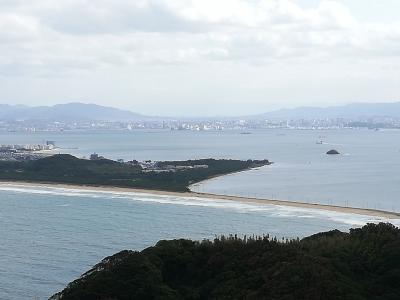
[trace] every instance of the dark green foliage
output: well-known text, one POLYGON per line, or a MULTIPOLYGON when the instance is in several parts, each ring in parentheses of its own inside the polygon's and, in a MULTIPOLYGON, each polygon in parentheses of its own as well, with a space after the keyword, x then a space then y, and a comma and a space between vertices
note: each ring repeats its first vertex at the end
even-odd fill
POLYGON ((301 240, 292 240, 281 243, 267 237, 246 238, 240 239, 235 236, 223 237, 210 241, 197 242, 186 240, 160 241, 153 247, 147 248, 141 252, 123 251, 104 260, 52 299, 62 296, 62 300, 93 299, 99 300, 112 299, 126 300, 131 299, 270 299, 301 300, 334 299, 353 300, 370 299, 374 300, 393 299, 400 299, 400 230, 389 224, 369 224, 360 229, 355 229, 346 234, 336 231, 318 234, 301 240))
POLYGON ((125 165, 106 159, 94 161, 79 159, 70 155, 56 155, 49 157, 34 161, 14 162, 10 162, 4 161, 0 162, 0 179, 7 180, 21 180, 37 182, 50 182, 63 183, 86 184, 112 184, 114 180, 120 181, 124 182, 129 180, 141 172, 141 168, 137 166, 133 166, 125 165))
POLYGON ((70 155, 55 155, 50 157, 34 161, 18 162, 0 161, 0 180, 16 180, 38 182, 49 182, 75 184, 98 185, 104 185, 139 188, 175 191, 188 191, 188 186, 193 183, 215 176, 243 170, 254 167, 269 164, 267 160, 260 161, 222 160, 207 159, 176 162, 160 162, 159 166, 172 165, 188 166, 206 164, 210 167, 204 169, 200 168, 171 172, 160 173, 154 172, 143 172, 139 165, 133 165, 123 164, 110 160, 105 159, 97 160, 89 160, 79 159, 70 155))

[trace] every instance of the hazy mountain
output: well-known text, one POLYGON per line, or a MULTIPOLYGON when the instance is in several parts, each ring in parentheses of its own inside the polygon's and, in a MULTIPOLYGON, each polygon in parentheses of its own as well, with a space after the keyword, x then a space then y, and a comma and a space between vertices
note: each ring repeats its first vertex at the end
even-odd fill
POLYGON ((47 120, 70 121, 93 120, 121 121, 134 120, 139 120, 152 119, 150 117, 124 110, 92 104, 74 103, 70 103, 66 104, 60 104, 52 106, 44 106, 32 107, 20 105, 0 105, 0 119, 5 120, 47 120))
MULTIPOLYGON (((121 121, 156 120, 173 119, 169 117, 151 117, 125 110, 93 104, 73 103, 69 103, 50 106, 41 106, 33 107, 21 105, 14 105, 0 104, 0 120, 35 120, 80 121, 89 120, 121 121)), ((302 107, 290 109, 283 109, 256 115, 232 117, 218 117, 188 118, 199 120, 208 120, 237 119, 241 118, 250 119, 313 119, 336 118, 346 118, 351 119, 375 117, 385 117, 400 118, 400 101, 393 103, 362 103, 322 108, 323 107, 302 107)), ((181 117, 182 120, 187 119, 181 117)))
POLYGON ((255 118, 278 119, 313 119, 336 118, 346 118, 353 119, 358 118, 381 117, 387 117, 400 118, 400 102, 393 103, 365 103, 351 104, 342 106, 328 107, 324 108, 318 107, 302 107, 290 109, 283 109, 269 112, 258 115, 250 116, 255 118))

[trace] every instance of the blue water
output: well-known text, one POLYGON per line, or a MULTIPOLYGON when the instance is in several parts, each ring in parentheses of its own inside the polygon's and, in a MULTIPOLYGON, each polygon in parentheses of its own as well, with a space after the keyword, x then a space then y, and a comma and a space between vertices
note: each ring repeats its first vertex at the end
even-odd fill
POLYGON ((263 234, 268 233, 281 237, 302 237, 316 232, 330 230, 336 228, 343 230, 369 222, 380 220, 360 216, 320 212, 312 212, 268 206, 246 205, 221 202, 216 204, 209 200, 199 205, 197 200, 187 199, 180 201, 169 197, 130 195, 75 191, 71 190, 7 186, 2 186, 0 220, 0 299, 45 299, 87 270, 101 259, 123 249, 134 249, 139 250, 152 245, 160 239, 189 238, 201 240, 206 238, 211 239, 216 235, 233 233, 246 234, 263 234), (177 200, 179 204, 170 204, 177 200))
MULTIPOLYGON (((152 195, 139 195, 25 187, 0 184, 0 299, 45 299, 87 270, 101 259, 123 249, 134 249, 139 250, 152 245, 158 240, 185 237, 194 239, 213 238, 215 234, 259 234, 268 233, 282 237, 302 237, 310 234, 335 228, 344 230, 370 222, 386 221, 380 219, 352 215, 269 206, 249 205, 206 200, 182 199, 152 195)), ((242 135, 237 131, 208 132, 157 131, 54 133, 0 133, 0 143, 41 143, 45 140, 55 140, 61 148, 78 148, 61 150, 79 156, 89 156, 93 151, 110 158, 165 160, 212 157, 220 158, 255 159, 267 158, 274 161, 274 165, 247 172, 235 174, 211 180, 192 188, 202 191, 231 194, 375 208, 400 211, 398 197, 400 190, 400 131, 339 130, 329 131, 264 130, 248 135, 242 135), (332 157, 324 154, 331 148, 339 150, 342 155, 332 157), (325 144, 319 146, 315 143, 319 136, 324 136, 325 144)))
POLYGON ((39 143, 45 140, 55 140, 60 147, 77 149, 60 151, 71 153, 80 157, 89 155, 94 152, 115 159, 133 159, 172 160, 213 157, 217 158, 254 159, 267 158, 274 162, 273 166, 250 172, 236 174, 209 181, 193 189, 206 192, 280 199, 395 211, 400 212, 400 202, 398 197, 400 190, 400 130, 256 130, 248 135, 243 135, 238 131, 157 131, 135 130, 137 131, 33 133, 0 133, 0 143, 39 143), (342 154, 338 156, 329 156, 324 153, 331 149, 338 149, 342 154), (324 142, 322 145, 316 144, 321 135, 324 142))
POLYGON ((285 135, 275 136, 256 133, 252 139, 258 136, 263 139, 269 138, 268 142, 262 143, 269 153, 268 155, 275 164, 271 166, 248 172, 217 178, 196 186, 192 189, 205 192, 279 199, 364 208, 376 209, 400 212, 400 151, 400 131, 396 130, 381 131, 361 130, 340 130, 338 131, 288 131, 285 135), (329 149, 338 149, 342 155, 333 156, 325 155, 329 149), (325 144, 319 145, 314 142, 317 135, 324 135, 325 144))

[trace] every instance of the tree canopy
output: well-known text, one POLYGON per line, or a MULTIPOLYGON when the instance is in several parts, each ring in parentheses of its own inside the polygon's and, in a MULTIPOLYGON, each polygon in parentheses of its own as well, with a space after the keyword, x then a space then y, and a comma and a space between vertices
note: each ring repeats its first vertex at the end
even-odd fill
POLYGON ((278 240, 269 236, 237 238, 237 236, 219 237, 212 241, 205 240, 201 242, 186 240, 159 241, 156 245, 140 252, 132 251, 123 251, 105 259, 77 280, 71 283, 60 293, 51 299, 76 300, 81 299, 96 300, 116 299, 120 300, 137 299, 273 299, 298 300, 341 299, 352 300, 371 299, 375 300, 400 299, 400 230, 390 224, 369 224, 359 229, 351 229, 349 233, 344 233, 337 230, 318 234, 299 240, 278 240))

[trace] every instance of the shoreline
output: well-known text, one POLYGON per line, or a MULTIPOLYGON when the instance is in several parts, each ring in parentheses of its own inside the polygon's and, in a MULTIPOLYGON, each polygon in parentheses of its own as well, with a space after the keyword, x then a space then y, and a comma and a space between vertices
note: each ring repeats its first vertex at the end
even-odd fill
POLYGON ((215 194, 196 192, 175 192, 155 190, 130 188, 126 187, 103 186, 57 183, 45 182, 11 181, 0 181, 0 187, 3 185, 9 185, 25 187, 59 188, 68 189, 75 189, 85 191, 94 191, 130 193, 145 194, 150 194, 162 196, 191 197, 202 199, 219 200, 224 200, 243 203, 269 205, 291 207, 295 208, 319 210, 368 216, 379 217, 390 219, 400 219, 400 213, 381 210, 360 208, 338 206, 334 205, 308 203, 299 201, 276 200, 238 196, 221 195, 215 194))

